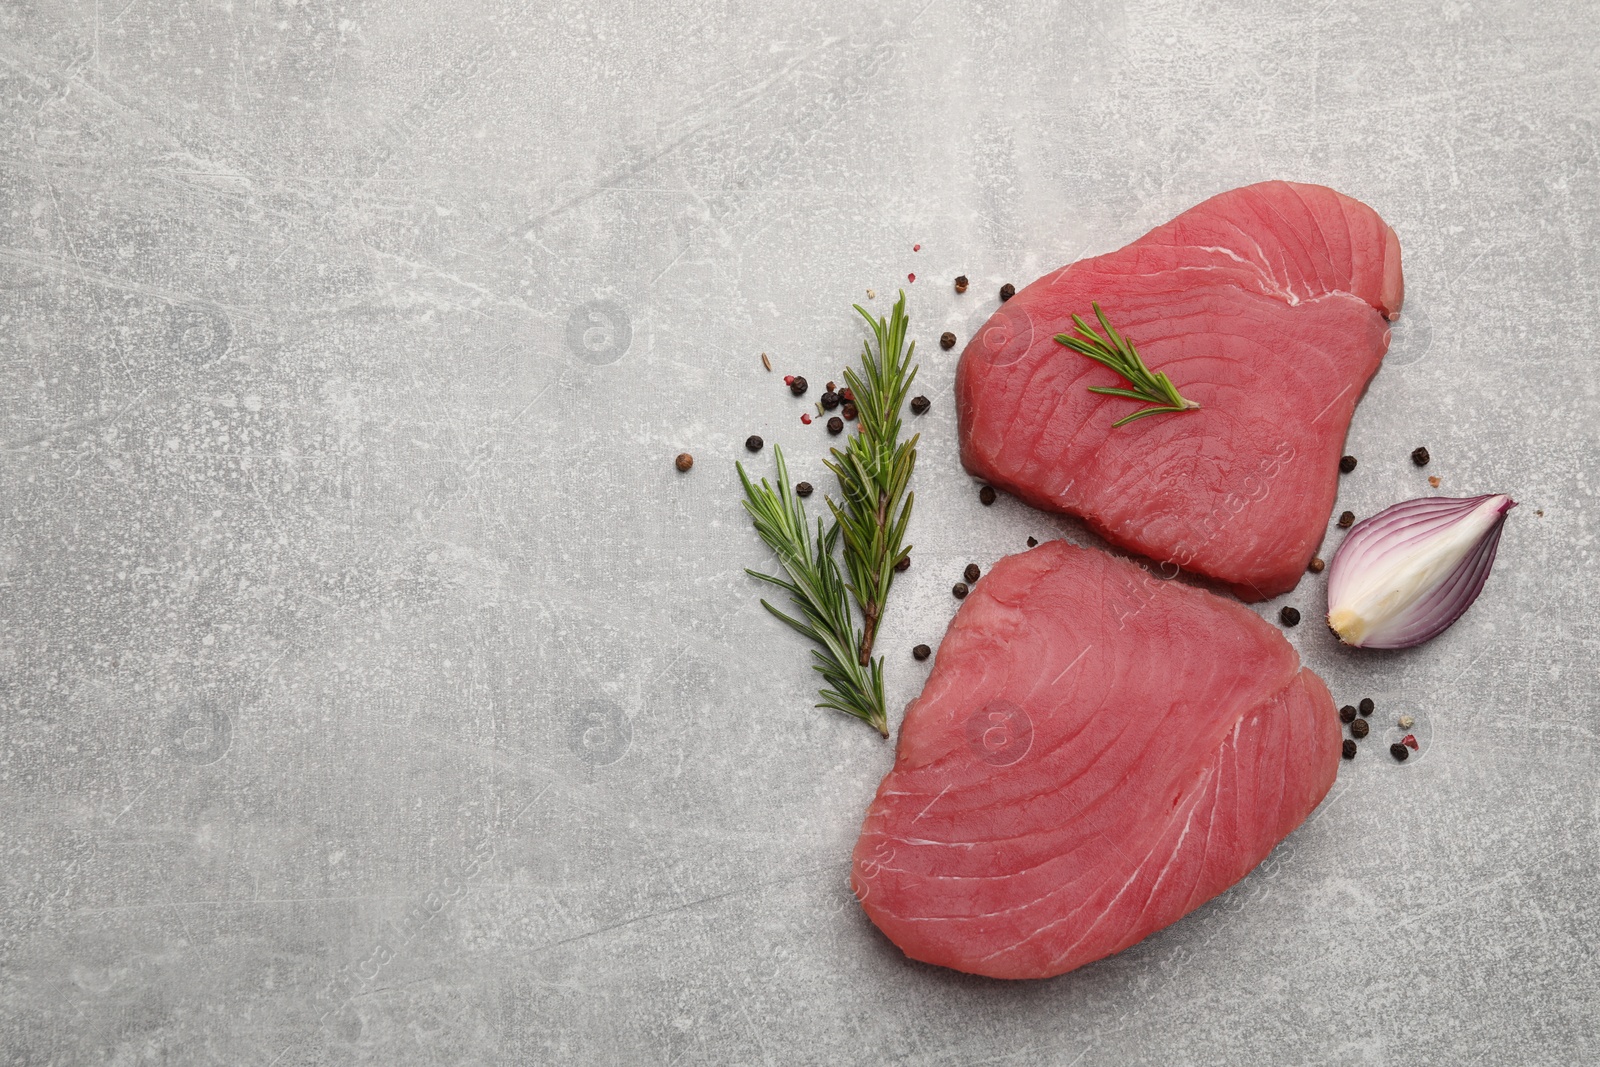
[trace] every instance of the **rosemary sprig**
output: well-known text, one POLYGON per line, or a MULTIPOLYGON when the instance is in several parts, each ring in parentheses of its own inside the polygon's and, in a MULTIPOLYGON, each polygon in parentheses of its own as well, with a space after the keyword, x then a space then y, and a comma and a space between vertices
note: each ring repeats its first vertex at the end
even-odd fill
POLYGON ((888 319, 875 318, 859 304, 854 306, 872 329, 876 346, 864 341, 860 372, 848 367, 843 372, 857 408, 861 432, 851 435, 844 449, 831 448, 832 461, 824 461, 838 478, 843 503, 827 500, 842 534, 849 589, 864 620, 856 659, 861 666, 868 665, 897 565, 912 547, 903 543, 914 500, 907 487, 915 466, 919 434, 900 442, 900 413, 918 369, 911 364, 916 342, 906 343, 908 320, 903 289, 888 319))
POLYGON ((818 517, 814 536, 804 507, 794 492, 781 447, 773 445, 779 483, 775 489, 765 478, 756 486, 739 463, 735 463, 745 492, 744 506, 763 541, 777 554, 786 579, 747 569, 752 576, 788 591, 800 618, 788 615, 764 599, 760 602, 772 614, 815 643, 813 668, 825 678, 818 707, 831 708, 859 718, 888 737, 882 660, 856 660, 862 634, 854 625, 847 588, 833 554, 842 527, 836 523, 828 530, 818 517))
POLYGON ((1104 339, 1078 315, 1072 315, 1079 336, 1057 334, 1056 341, 1109 368, 1127 380, 1132 388, 1088 387, 1091 392, 1141 401, 1155 406, 1145 407, 1116 421, 1113 428, 1150 415, 1199 409, 1200 403, 1182 397, 1164 373, 1150 371, 1131 343, 1112 327, 1098 303, 1092 303, 1093 311, 1109 337, 1104 339))

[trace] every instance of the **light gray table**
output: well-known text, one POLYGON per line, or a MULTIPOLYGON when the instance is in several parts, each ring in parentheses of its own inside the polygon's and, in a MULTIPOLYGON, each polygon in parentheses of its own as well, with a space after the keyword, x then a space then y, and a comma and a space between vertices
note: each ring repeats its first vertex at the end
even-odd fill
MULTIPOLYGON (((1600 21, 1592 4, 1570 3, 1219 3, 634 5, 47 0, 0 6, 0 723, 0 1060, 19 1064, 808 1063, 1002 1064, 1575 1063, 1599 1059, 1596 552, 1600 401, 1593 374, 1600 307, 1600 21), (1362 514, 1427 489, 1405 457, 1425 443, 1446 493, 1509 492, 1519 500, 1484 598, 1452 632, 1406 655, 1347 655, 1315 624, 1290 636, 1338 695, 1416 716, 1423 754, 1401 768, 1370 743, 1307 825, 1226 896, 1120 956, 1048 983, 998 984, 908 963, 864 919, 845 885, 849 849, 891 750, 857 722, 815 710, 801 646, 761 612, 743 568, 766 559, 739 511, 732 464, 752 431, 788 445, 800 474, 821 482, 822 438, 758 358, 821 383, 860 345, 849 303, 908 284, 926 391, 915 554, 882 636, 896 710, 923 681, 908 647, 943 633, 957 570, 1019 549, 1028 534, 1089 540, 1081 527, 1007 501, 982 509, 956 458, 946 328, 965 339, 994 307, 996 288, 1127 241, 1215 191, 1273 176, 1326 183, 1376 206, 1404 240, 1408 296, 1391 355, 1355 416, 1341 505, 1362 514)), ((1320 611, 1320 583, 1308 581, 1280 603, 1320 611)))

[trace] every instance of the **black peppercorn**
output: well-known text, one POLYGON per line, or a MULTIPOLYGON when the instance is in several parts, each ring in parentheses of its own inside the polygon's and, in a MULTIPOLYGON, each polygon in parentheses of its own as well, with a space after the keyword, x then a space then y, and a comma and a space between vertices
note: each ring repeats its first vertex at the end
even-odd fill
POLYGON ((758 435, 751 435, 746 439, 745 446, 751 453, 758 452, 763 448, 764 443, 762 438, 758 435))
POLYGON ((795 376, 790 380, 789 387, 793 395, 797 396, 801 396, 805 394, 808 388, 808 381, 802 376, 795 376))
POLYGON ((829 419, 826 425, 827 431, 832 435, 836 435, 843 431, 844 425, 843 421, 839 416, 834 416, 829 419))
POLYGON ((1295 608, 1291 606, 1285 606, 1280 611, 1279 616, 1282 623, 1288 627, 1294 627, 1301 621, 1301 613, 1295 608))
POLYGON ((955 292, 959 293, 964 293, 967 289, 970 283, 966 275, 956 276, 954 283, 955 292))
POLYGON ((941 348, 947 351, 953 349, 957 340, 956 335, 952 332, 946 331, 940 335, 940 344, 941 348))
POLYGON ((995 501, 997 497, 996 491, 990 486, 984 485, 979 492, 979 498, 981 503, 986 506, 992 505, 995 501))
POLYGON ((845 420, 850 421, 856 420, 858 416, 858 412, 855 404, 851 401, 845 401, 842 406, 841 413, 845 420))
POLYGON ((958 599, 964 598, 968 595, 969 589, 968 585, 963 582, 956 582, 952 588, 952 594, 958 599))
POLYGON ((1358 746, 1354 740, 1346 739, 1342 743, 1342 758, 1346 760, 1353 760, 1357 754, 1358 746))
POLYGON ((1337 521, 1337 525, 1342 528, 1348 528, 1355 522, 1355 516, 1353 512, 1347 510, 1341 513, 1337 521))
POLYGON ((931 650, 929 646, 925 644, 919 644, 913 647, 912 654, 915 660, 922 661, 926 660, 931 654, 931 650))
POLYGON ((839 407, 841 401, 837 394, 831 388, 821 393, 820 402, 823 408, 830 411, 839 407))
POLYGON ((1357 466, 1357 459, 1352 455, 1345 455, 1341 457, 1339 465, 1341 472, 1346 473, 1353 472, 1357 466))
POLYGON ((676 469, 681 472, 686 472, 690 470, 694 464, 694 460, 691 454, 685 452, 678 454, 675 460, 676 469))
POLYGON ((981 574, 980 568, 976 564, 970 563, 964 569, 963 575, 967 582, 976 582, 979 578, 981 574))
POLYGON ((1348 724, 1354 721, 1357 716, 1357 709, 1352 705, 1345 705, 1340 709, 1339 716, 1342 723, 1348 724))
POLYGON ((1409 757, 1410 752, 1407 746, 1400 742, 1391 743, 1389 750, 1394 759, 1399 762, 1405 762, 1409 757))
POLYGON ((1363 739, 1368 735, 1370 728, 1369 723, 1364 719, 1358 718, 1349 724, 1350 734, 1357 739, 1363 739))
POLYGON ((1369 716, 1375 711, 1375 702, 1370 698, 1364 698, 1359 701, 1358 707, 1359 713, 1363 716, 1369 716))
POLYGON ((796 495, 802 498, 809 497, 813 491, 812 485, 805 480, 795 484, 795 489, 796 495))
POLYGON ((1028 547, 1036 547, 1039 543, 1036 537, 1030 535, 1027 539, 1026 544, 1027 542, 1028 547))
POLYGON ((895 564, 893 569, 897 572, 904 572, 910 568, 911 560, 909 554, 902 556, 895 564))
POLYGON ((1310 562, 1308 569, 1313 573, 1319 573, 1323 571, 1325 567, 1325 562, 1319 557, 1314 557, 1310 562))
POLYGON ((1007 302, 1015 293, 1015 288, 1013 284, 1009 283, 1005 283, 1001 288, 999 292, 999 298, 1001 302, 1007 302))
POLYGON ((925 396, 918 395, 910 403, 910 408, 914 415, 921 415, 928 411, 931 405, 929 399, 925 396))
POLYGON ((1429 463, 1431 458, 1429 451, 1426 447, 1417 447, 1411 454, 1412 462, 1419 467, 1425 466, 1429 463))

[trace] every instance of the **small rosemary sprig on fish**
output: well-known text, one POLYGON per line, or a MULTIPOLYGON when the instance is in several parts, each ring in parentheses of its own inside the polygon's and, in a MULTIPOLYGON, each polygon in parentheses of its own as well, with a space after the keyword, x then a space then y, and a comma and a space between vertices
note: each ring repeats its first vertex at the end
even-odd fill
POLYGON ((1088 386, 1090 392, 1130 399, 1154 405, 1140 409, 1116 421, 1112 428, 1155 414, 1181 412, 1200 408, 1200 403, 1182 397, 1164 372, 1150 372, 1132 344, 1111 325, 1098 303, 1092 303, 1093 311, 1108 337, 1103 338, 1077 314, 1072 316, 1078 335, 1058 334, 1054 340, 1107 367, 1127 380, 1131 388, 1088 386))
POLYGON ((864 340, 860 372, 848 367, 843 372, 858 413, 861 432, 851 435, 844 449, 833 448, 827 466, 837 475, 843 503, 827 500, 843 536, 845 566, 850 578, 848 587, 864 619, 857 662, 868 664, 898 563, 909 556, 910 546, 903 544, 915 497, 907 489, 915 466, 919 434, 901 442, 901 410, 918 369, 911 364, 916 342, 905 342, 909 324, 903 289, 888 318, 875 318, 860 305, 853 305, 873 331, 876 348, 864 340))
POLYGON ((743 503, 761 539, 777 554, 786 578, 747 569, 750 575, 787 591, 799 617, 785 613, 763 598, 763 607, 815 644, 813 668, 824 677, 818 707, 835 709, 864 720, 887 738, 888 732, 881 657, 874 661, 858 660, 858 649, 862 647, 862 633, 854 624, 849 592, 833 554, 842 528, 837 521, 828 530, 819 516, 814 533, 802 502, 794 492, 781 447, 773 445, 779 485, 775 488, 765 479, 755 485, 740 464, 735 463, 746 495, 743 503))

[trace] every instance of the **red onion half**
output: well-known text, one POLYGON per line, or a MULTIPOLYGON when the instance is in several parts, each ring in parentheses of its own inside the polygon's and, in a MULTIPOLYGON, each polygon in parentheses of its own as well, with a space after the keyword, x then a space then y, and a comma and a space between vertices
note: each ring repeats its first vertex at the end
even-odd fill
POLYGON ((1467 498, 1421 498, 1396 504, 1354 526, 1338 549, 1329 568, 1327 622, 1346 644, 1369 648, 1406 648, 1425 642, 1447 629, 1471 606, 1483 588, 1494 561, 1506 514, 1517 505, 1508 496, 1498 494, 1467 498))

